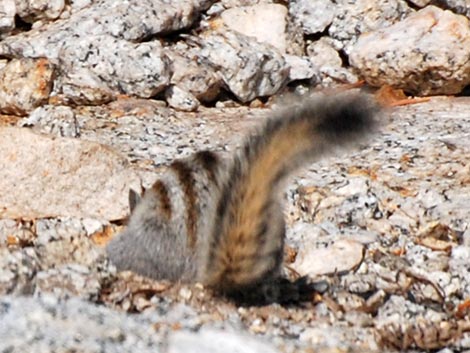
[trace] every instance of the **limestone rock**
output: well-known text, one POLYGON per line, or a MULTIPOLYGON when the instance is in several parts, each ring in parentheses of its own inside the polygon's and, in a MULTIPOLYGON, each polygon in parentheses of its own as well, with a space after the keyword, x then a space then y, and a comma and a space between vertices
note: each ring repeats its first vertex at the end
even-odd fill
POLYGON ((52 64, 45 58, 39 59, 14 59, 7 64, 0 72, 0 111, 8 114, 23 115, 44 103, 48 100, 52 88, 54 68, 52 64))
POLYGON ((371 85, 380 86, 385 84, 401 88, 408 92, 421 95, 442 94, 457 94, 470 83, 470 63, 468 59, 468 49, 470 45, 470 29, 468 19, 463 16, 456 15, 449 11, 445 11, 433 6, 428 6, 395 25, 363 35, 353 49, 350 56, 350 62, 360 73, 363 78, 371 85))
POLYGON ((0 132, 0 189, 5 191, 0 194, 0 218, 29 219, 64 216, 110 220, 123 219, 128 212, 127 192, 131 186, 139 188, 139 180, 129 168, 125 159, 110 149, 96 143, 63 138, 56 138, 35 134, 23 128, 1 127, 0 132))

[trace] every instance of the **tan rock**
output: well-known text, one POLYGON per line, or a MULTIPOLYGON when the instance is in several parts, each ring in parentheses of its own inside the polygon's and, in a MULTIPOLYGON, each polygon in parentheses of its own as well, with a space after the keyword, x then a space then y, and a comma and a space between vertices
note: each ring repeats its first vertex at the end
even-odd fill
POLYGON ((361 262, 364 256, 364 246, 358 242, 347 239, 343 239, 338 241, 326 248, 317 248, 305 247, 300 250, 296 260, 292 267, 301 275, 307 275, 313 277, 320 275, 328 274, 341 273, 356 268, 361 262))
POLYGON ((139 188, 139 180, 129 167, 125 159, 109 148, 96 143, 74 139, 60 138, 36 134, 24 128, 1 127, 0 132, 0 201, 0 218, 29 219, 64 216, 110 220, 122 219, 128 213, 128 191, 130 187, 139 188))
POLYGON ((47 101, 52 87, 54 70, 53 66, 47 59, 43 58, 35 59, 24 58, 22 59, 14 59, 7 64, 0 72, 0 111, 8 114, 23 115, 47 101))
POLYGON ((470 62, 468 58, 468 49, 470 45, 470 30, 469 21, 466 17, 442 10, 434 6, 428 6, 394 25, 361 36, 350 54, 349 61, 360 73, 367 82, 374 86, 391 85, 411 93, 422 95, 443 94, 457 94, 470 83, 470 62))
POLYGON ((258 4, 256 5, 232 8, 224 11, 221 15, 223 23, 229 28, 245 35, 255 37, 259 42, 271 44, 283 53, 285 53, 289 44, 286 32, 288 12, 285 6, 278 4, 258 4))

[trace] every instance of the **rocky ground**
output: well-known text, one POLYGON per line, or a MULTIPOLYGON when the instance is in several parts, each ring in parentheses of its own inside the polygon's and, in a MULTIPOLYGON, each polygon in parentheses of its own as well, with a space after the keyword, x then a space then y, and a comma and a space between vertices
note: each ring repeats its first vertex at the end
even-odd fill
POLYGON ((470 351, 470 122, 468 98, 449 95, 464 93, 470 79, 467 49, 470 36, 467 7, 457 1, 412 1, 294 1, 290 2, 252 1, 112 1, 8 1, 0 3, 0 53, 3 67, 0 71, 0 218, 0 352, 219 352, 285 352, 470 351), (201 149, 213 149, 230 156, 248 130, 262 122, 273 107, 283 103, 282 95, 304 96, 309 90, 329 92, 361 86, 360 78, 367 82, 367 91, 388 107, 381 116, 381 128, 372 140, 356 151, 345 151, 311 165, 290 182, 284 197, 288 229, 285 268, 288 276, 307 275, 328 285, 325 292, 298 306, 240 307, 197 284, 191 285, 153 281, 128 273, 117 273, 104 255, 103 246, 122 228, 128 212, 127 193, 130 187, 137 189, 150 185, 170 161, 201 149), (424 99, 407 99, 402 91, 419 95, 443 95, 424 99))

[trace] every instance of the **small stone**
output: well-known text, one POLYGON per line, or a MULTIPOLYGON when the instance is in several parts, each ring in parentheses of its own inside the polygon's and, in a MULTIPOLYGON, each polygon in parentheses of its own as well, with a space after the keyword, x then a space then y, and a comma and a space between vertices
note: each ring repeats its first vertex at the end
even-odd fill
POLYGON ((290 81, 311 79, 315 77, 319 76, 319 71, 317 66, 313 64, 311 59, 308 57, 302 57, 291 55, 284 55, 286 62, 289 67, 289 76, 288 80, 290 81))
POLYGON ((182 299, 187 300, 191 299, 192 295, 192 291, 188 288, 184 287, 180 289, 179 294, 179 295, 182 299))
POLYGON ((0 111, 7 114, 24 115, 47 101, 52 88, 54 69, 53 65, 46 58, 36 59, 28 59, 12 59, 0 72, 0 111))
POLYGON ((196 97, 194 97, 191 93, 186 91, 182 89, 177 86, 170 86, 165 92, 165 98, 169 105, 177 110, 183 111, 187 111, 189 112, 197 110, 200 104, 196 97))
POLYGON ((300 249, 296 259, 292 266, 299 274, 314 277, 321 275, 346 272, 355 268, 361 263, 364 255, 364 246, 356 241, 346 239, 342 239, 325 248, 316 248, 309 244, 300 249))

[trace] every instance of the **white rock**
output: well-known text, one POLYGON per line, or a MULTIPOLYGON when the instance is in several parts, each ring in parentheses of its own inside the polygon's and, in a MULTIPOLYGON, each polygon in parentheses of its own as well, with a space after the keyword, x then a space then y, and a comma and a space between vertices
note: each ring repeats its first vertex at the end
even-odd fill
POLYGON ((174 46, 170 47, 165 51, 165 55, 170 59, 172 72, 171 83, 183 90, 190 93, 198 100, 205 102, 211 102, 217 97, 220 92, 221 87, 223 83, 221 78, 217 74, 214 69, 202 61, 196 60, 197 54, 194 49, 180 42, 174 46))
POLYGON ((311 43, 306 47, 307 54, 311 59, 314 64, 319 67, 327 66, 334 67, 342 67, 342 61, 337 50, 325 39, 321 39, 311 43))
POLYGON ((319 76, 319 70, 317 66, 313 64, 312 60, 308 57, 302 57, 291 55, 285 54, 284 57, 289 68, 289 81, 311 79, 315 77, 319 76))
POLYGON ((15 1, 16 5, 16 11, 18 16, 24 20, 31 23, 38 20, 45 19, 49 20, 58 18, 64 9, 65 7, 65 0, 19 0, 15 1))
POLYGON ((355 1, 345 0, 338 1, 336 17, 334 19, 328 30, 329 35, 336 41, 336 44, 341 46, 335 49, 343 49, 345 53, 349 54, 351 48, 360 34, 389 26, 406 17, 411 11, 407 4, 404 0, 397 0, 393 1, 385 0, 378 0, 374 1, 366 0, 359 0, 355 1))
POLYGON ((209 6, 212 1, 206 0, 169 1, 165 0, 131 0, 125 1, 107 0, 95 1, 95 2, 87 8, 72 14, 69 19, 56 22, 44 28, 39 28, 14 36, 9 37, 0 43, 0 55, 13 56, 59 58, 62 45, 73 42, 79 38, 86 38, 91 36, 104 34, 134 42, 161 33, 166 33, 188 27, 197 19, 201 11, 209 6))
POLYGON ((210 34, 200 40, 201 49, 199 53, 202 60, 206 60, 212 67, 218 71, 227 87, 244 103, 260 96, 266 96, 274 94, 282 87, 288 76, 289 69, 279 51, 270 45, 266 44, 260 43, 253 38, 245 36, 239 33, 228 30, 224 30, 210 34))
POLYGON ((220 352, 222 346, 225 353, 276 353, 278 351, 266 342, 244 334, 211 329, 205 329, 195 333, 184 331, 171 333, 168 340, 168 353, 216 353, 220 352))
POLYGON ((4 0, 0 2, 0 33, 10 32, 11 30, 15 28, 15 18, 16 10, 15 1, 13 0, 4 0))
POLYGON ((80 137, 80 129, 74 111, 69 106, 61 106, 45 105, 35 109, 28 117, 19 121, 18 126, 23 127, 33 127, 33 129, 43 133, 50 134, 62 137, 80 137))
POLYGON ((305 246, 300 249, 296 259, 292 266, 299 274, 314 277, 321 275, 339 273, 356 268, 362 261, 364 254, 364 246, 358 242, 347 239, 342 239, 325 248, 317 248, 310 243, 306 243, 305 246))
POLYGON ((463 16, 456 15, 449 11, 445 11, 433 6, 428 6, 395 25, 361 36, 350 55, 350 64, 356 68, 369 84, 376 86, 391 85, 419 95, 442 94, 457 94, 470 83, 470 62, 468 58, 468 49, 470 45, 470 28, 468 19, 463 16))
POLYGON ((313 34, 322 32, 330 25, 334 18, 336 13, 336 4, 328 0, 295 0, 293 1, 289 1, 289 13, 294 19, 294 21, 300 25, 305 34, 313 34))
POLYGON ((174 108, 181 111, 195 111, 199 106, 199 102, 196 97, 194 97, 191 93, 186 91, 182 89, 177 86, 170 86, 165 92, 165 98, 169 105, 174 108))
POLYGON ((137 177, 129 167, 125 159, 109 148, 96 143, 74 139, 58 138, 35 134, 24 128, 1 127, 0 132, 0 191, 0 217, 19 219, 24 218, 29 219, 64 216, 110 220, 122 219, 128 214, 128 191, 130 187, 138 189, 140 183, 137 177))
POLYGON ((257 4, 257 5, 242 7, 237 7, 226 10, 221 14, 222 22, 229 28, 245 35, 255 37, 259 42, 271 44, 283 53, 287 51, 288 41, 286 32, 287 24, 287 16, 288 12, 285 6, 278 4, 257 4))

